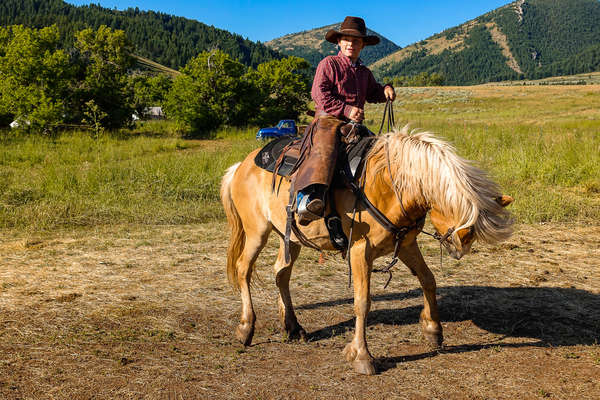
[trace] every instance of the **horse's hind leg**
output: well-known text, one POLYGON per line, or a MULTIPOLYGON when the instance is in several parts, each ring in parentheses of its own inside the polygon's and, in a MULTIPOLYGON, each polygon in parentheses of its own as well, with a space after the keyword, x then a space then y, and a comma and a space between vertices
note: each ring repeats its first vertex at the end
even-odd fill
POLYGON ((431 346, 435 348, 440 348, 443 342, 443 329, 439 317, 436 296, 436 282, 433 274, 425 262, 416 241, 414 241, 409 247, 403 248, 399 255, 400 258, 419 279, 424 295, 424 307, 420 316, 420 322, 424 336, 431 346))
POLYGON ((250 345, 254 334, 256 316, 253 307, 250 289, 250 283, 253 270, 254 264, 260 252, 266 244, 270 229, 264 228, 253 234, 246 231, 246 238, 243 251, 237 262, 237 276, 242 303, 242 310, 239 324, 236 330, 236 336, 244 346, 250 345))
POLYGON ((280 319, 284 332, 288 339, 295 340, 299 339, 306 340, 306 332, 298 322, 294 310, 289 289, 289 282, 291 275, 293 264, 297 258, 300 252, 301 246, 290 242, 290 257, 291 261, 288 265, 285 261, 285 247, 283 239, 280 239, 280 245, 277 260, 274 266, 276 277, 276 281, 279 291, 279 298, 278 302, 280 319))

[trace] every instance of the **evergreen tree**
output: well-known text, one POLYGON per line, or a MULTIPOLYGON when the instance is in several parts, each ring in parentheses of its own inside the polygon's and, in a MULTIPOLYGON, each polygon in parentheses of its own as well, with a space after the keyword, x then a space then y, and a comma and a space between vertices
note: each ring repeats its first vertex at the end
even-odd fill
POLYGON ((39 28, 55 24, 59 27, 64 48, 70 48, 74 46, 75 33, 86 28, 99 29, 101 25, 116 30, 123 30, 133 46, 135 53, 169 67, 177 69, 185 65, 192 58, 201 52, 218 48, 244 64, 255 67, 262 62, 281 58, 280 54, 261 44, 255 43, 236 34, 209 26, 200 22, 153 11, 141 11, 136 8, 130 8, 124 11, 113 10, 93 4, 79 7, 68 4, 61 0, 1 0, 0 5, 0 25, 22 24, 30 27, 39 28))

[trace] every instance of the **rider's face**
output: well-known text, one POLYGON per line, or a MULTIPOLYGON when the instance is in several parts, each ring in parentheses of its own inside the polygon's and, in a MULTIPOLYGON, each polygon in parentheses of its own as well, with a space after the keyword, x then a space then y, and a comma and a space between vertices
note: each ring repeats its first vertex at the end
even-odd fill
POLYGON ((342 54, 348 57, 353 61, 355 61, 359 58, 361 50, 364 48, 364 42, 362 38, 360 38, 349 36, 341 36, 338 41, 342 54))

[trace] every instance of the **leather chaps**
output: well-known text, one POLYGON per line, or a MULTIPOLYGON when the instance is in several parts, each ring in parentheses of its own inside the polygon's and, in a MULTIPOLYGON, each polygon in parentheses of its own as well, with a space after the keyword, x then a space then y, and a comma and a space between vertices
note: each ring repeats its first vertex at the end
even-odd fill
POLYGON ((300 191, 313 184, 320 184, 329 187, 333 177, 340 147, 340 139, 339 128, 346 123, 332 116, 326 115, 315 119, 307 129, 303 138, 300 150, 300 156, 298 162, 299 166, 297 170, 293 187, 296 192, 300 191))

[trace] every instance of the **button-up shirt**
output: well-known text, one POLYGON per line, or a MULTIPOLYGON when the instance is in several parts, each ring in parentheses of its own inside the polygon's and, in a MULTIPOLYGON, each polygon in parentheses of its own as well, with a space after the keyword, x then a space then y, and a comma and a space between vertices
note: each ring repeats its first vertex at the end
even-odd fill
POLYGON ((340 52, 335 56, 328 56, 319 63, 315 75, 311 93, 317 112, 323 112, 343 120, 348 120, 352 106, 363 109, 365 102, 376 103, 386 102, 383 86, 376 82, 372 73, 359 59, 356 63, 352 63, 351 59, 340 52))

